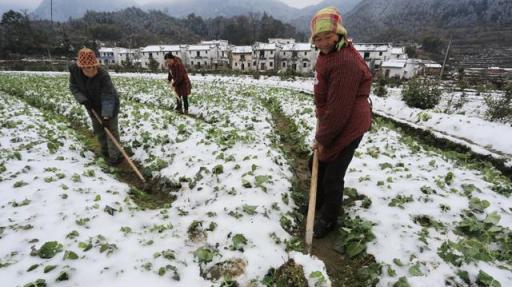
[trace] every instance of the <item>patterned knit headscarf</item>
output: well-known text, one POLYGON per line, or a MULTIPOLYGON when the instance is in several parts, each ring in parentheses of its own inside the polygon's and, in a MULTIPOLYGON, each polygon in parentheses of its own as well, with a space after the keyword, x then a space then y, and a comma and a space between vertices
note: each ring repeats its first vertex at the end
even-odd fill
POLYGON ((96 58, 94 51, 88 48, 83 48, 78 52, 78 56, 77 63, 78 67, 83 68, 88 67, 99 66, 99 64, 96 58))
POLYGON ((332 31, 338 34, 346 37, 348 31, 343 27, 342 22, 342 18, 339 10, 334 7, 328 7, 318 11, 312 18, 310 27, 311 29, 311 37, 310 39, 312 43, 314 37, 318 34, 322 32, 332 31))

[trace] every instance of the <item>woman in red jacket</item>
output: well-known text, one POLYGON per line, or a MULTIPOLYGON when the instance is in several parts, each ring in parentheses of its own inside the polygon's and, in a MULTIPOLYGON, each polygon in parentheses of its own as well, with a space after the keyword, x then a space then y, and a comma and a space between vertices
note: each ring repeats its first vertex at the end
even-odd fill
POLYGON ((317 197, 318 215, 315 221, 314 234, 316 238, 324 237, 327 233, 335 228, 342 204, 345 173, 362 138, 364 133, 369 130, 371 123, 371 111, 368 99, 370 91, 372 77, 368 66, 347 38, 347 31, 342 25, 342 19, 338 10, 332 6, 318 11, 313 17, 311 23, 311 40, 319 51, 315 70, 314 99, 318 124, 313 148, 317 149, 319 161, 317 197))
POLYGON ((164 57, 169 70, 168 79, 177 95, 177 103, 176 110, 182 114, 182 100, 184 105, 184 113, 188 115, 188 97, 191 92, 191 83, 189 79, 188 75, 182 62, 180 58, 175 56, 168 52, 164 57))

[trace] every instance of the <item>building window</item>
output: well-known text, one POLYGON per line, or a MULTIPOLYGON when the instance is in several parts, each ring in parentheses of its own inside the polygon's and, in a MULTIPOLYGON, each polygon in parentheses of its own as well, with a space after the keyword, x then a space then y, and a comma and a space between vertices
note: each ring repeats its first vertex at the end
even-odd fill
POLYGON ((191 63, 192 67, 194 64, 194 62, 192 60, 191 63))
POLYGON ((304 56, 307 56, 307 52, 304 52, 304 56))
POLYGON ((283 62, 282 65, 283 68, 286 67, 286 62, 283 62))
POLYGON ((273 67, 273 62, 270 62, 269 65, 271 67, 273 67))
POLYGON ((303 65, 304 68, 308 68, 306 67, 308 66, 306 62, 304 62, 303 65))
POLYGON ((196 53, 197 58, 198 57, 200 57, 200 52, 198 50, 196 53))
POLYGON ((241 54, 243 55, 240 55, 240 59, 241 61, 245 61, 245 55, 241 54))

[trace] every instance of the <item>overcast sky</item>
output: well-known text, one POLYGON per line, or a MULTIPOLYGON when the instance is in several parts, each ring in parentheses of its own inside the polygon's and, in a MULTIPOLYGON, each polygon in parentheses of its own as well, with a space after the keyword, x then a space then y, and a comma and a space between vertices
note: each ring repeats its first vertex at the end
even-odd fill
MULTIPOLYGON (((5 9, 23 9, 34 10, 43 0, 0 0, 0 8, 5 9)), ((307 6, 316 4, 321 2, 323 0, 277 0, 285 3, 290 6, 300 8, 307 6)), ((134 0, 140 4, 144 4, 152 2, 162 2, 162 0, 134 0)), ((112 0, 110 1, 116 1, 112 0)), ((174 0, 169 0, 172 1, 174 0)), ((242 1, 244 0, 239 0, 242 1)))

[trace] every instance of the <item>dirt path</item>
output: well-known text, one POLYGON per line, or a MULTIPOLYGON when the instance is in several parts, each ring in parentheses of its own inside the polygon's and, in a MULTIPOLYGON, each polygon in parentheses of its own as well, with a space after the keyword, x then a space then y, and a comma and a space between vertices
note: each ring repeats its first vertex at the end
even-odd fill
MULTIPOLYGON (((305 224, 305 219, 307 211, 308 196, 311 176, 308 165, 308 162, 312 152, 308 150, 302 150, 299 144, 301 142, 297 133, 297 128, 292 121, 281 112, 272 108, 279 105, 272 105, 271 102, 262 102, 272 115, 275 130, 279 135, 281 148, 285 154, 294 176, 292 182, 294 199, 299 208, 304 215, 304 221, 297 235, 304 240, 305 224)), ((336 231, 321 239, 313 239, 312 254, 324 262, 333 287, 342 286, 366 286, 367 282, 363 282, 356 276, 359 270, 375 262, 374 256, 365 256, 352 260, 346 257, 341 253, 335 250, 336 243, 339 239, 339 235, 336 231)))

